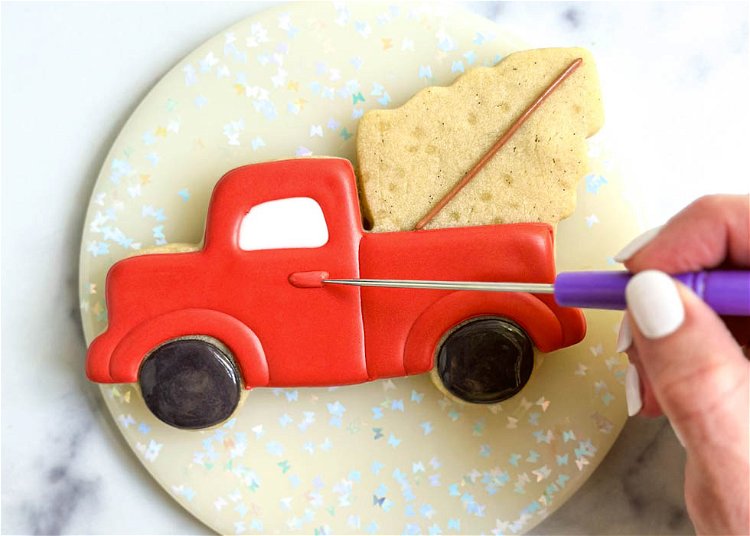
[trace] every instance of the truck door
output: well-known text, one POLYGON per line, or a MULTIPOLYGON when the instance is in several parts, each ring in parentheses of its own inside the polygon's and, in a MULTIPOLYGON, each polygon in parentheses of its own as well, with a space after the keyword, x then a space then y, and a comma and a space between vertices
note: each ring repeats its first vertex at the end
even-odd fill
POLYGON ((216 187, 224 191, 215 192, 218 213, 210 214, 207 231, 206 251, 221 251, 221 273, 226 274, 228 284, 236 286, 237 304, 245 304, 229 312, 247 324, 259 338, 268 361, 270 386, 307 386, 358 383, 368 379, 364 353, 364 339, 359 288, 330 285, 303 289, 290 283, 289 276, 303 272, 327 272, 332 277, 359 277, 359 243, 363 234, 351 165, 346 161, 335 159, 302 159, 247 166, 253 181, 235 188, 231 183, 216 187), (237 195, 256 198, 249 210, 238 204, 237 195), (241 210, 241 219, 228 221, 228 205, 241 210))

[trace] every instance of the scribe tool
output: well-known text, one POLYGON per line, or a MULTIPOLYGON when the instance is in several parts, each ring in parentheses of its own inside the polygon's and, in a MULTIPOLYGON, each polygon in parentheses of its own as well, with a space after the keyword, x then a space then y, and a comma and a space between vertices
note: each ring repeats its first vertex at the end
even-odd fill
MULTIPOLYGON (((558 274, 554 283, 529 283, 507 282, 408 280, 386 279, 324 279, 322 283, 370 287, 505 292, 524 292, 534 294, 553 294, 558 304, 564 306, 598 309, 624 310, 626 306, 625 293, 626 286, 633 274, 622 271, 589 271, 585 272, 566 272, 558 274)), ((671 276, 691 289, 713 309, 717 314, 737 316, 750 316, 750 271, 715 270, 707 271, 688 272, 671 276)))

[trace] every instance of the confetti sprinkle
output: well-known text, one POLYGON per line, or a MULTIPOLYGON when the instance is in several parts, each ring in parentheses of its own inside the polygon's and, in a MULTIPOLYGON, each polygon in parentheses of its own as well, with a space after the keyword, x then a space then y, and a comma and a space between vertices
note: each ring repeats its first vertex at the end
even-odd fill
POLYGON ((589 228, 593 227, 596 224, 600 223, 600 221, 597 215, 593 214, 592 214, 586 217, 586 223, 589 228))
POLYGON ((596 174, 590 174, 585 177, 586 191, 592 194, 598 194, 600 189, 605 185, 609 183, 604 176, 596 174))

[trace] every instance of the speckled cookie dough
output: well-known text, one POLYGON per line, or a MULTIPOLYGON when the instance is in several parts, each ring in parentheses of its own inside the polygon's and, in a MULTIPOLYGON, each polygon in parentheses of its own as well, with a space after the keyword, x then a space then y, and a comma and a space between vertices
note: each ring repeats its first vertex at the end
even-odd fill
POLYGON ((540 221, 555 224, 572 213, 575 207, 577 184, 588 172, 586 139, 603 127, 603 112, 597 72, 592 54, 581 48, 555 48, 524 51, 511 54, 494 67, 477 67, 470 70, 450 86, 425 88, 398 109, 369 111, 363 118, 358 129, 357 150, 363 205, 375 231, 408 230, 469 171, 565 68, 579 58, 584 61, 555 90, 476 176, 433 220, 429 227, 443 227, 540 221))

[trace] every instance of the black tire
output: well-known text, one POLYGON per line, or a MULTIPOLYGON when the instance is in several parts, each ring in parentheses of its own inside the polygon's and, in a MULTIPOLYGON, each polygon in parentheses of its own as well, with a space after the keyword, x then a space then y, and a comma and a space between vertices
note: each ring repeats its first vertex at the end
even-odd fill
POLYGON ((240 376, 231 358, 215 345, 201 339, 179 339, 163 345, 152 352, 142 364, 139 374, 139 382, 146 405, 157 418, 169 425, 183 429, 201 429, 220 424, 232 415, 240 401, 241 383, 240 376))
POLYGON ((534 349, 531 340, 522 328, 509 320, 498 318, 479 318, 460 325, 445 338, 437 353, 437 373, 442 383, 449 392, 466 402, 489 404, 500 402, 517 394, 527 382, 532 372, 534 361, 534 349))

